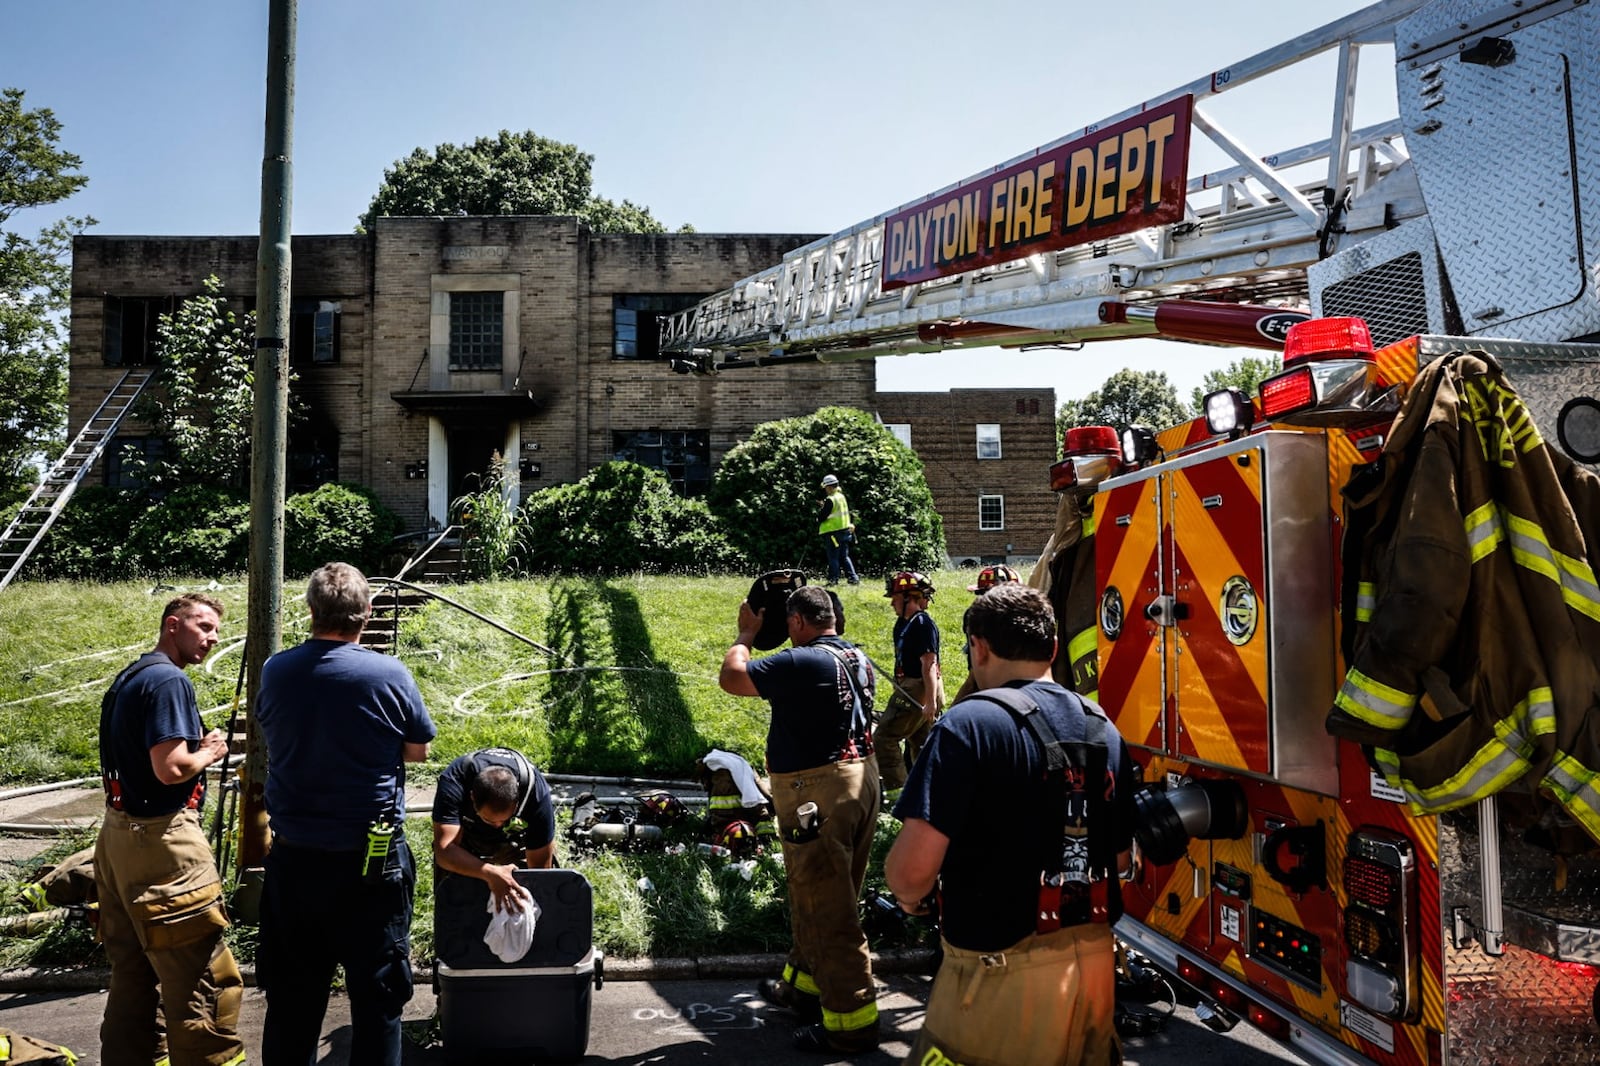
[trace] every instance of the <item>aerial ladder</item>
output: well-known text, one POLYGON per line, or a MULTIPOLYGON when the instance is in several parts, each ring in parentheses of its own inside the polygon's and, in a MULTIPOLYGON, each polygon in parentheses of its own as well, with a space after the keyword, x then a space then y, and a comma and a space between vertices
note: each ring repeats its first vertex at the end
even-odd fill
MULTIPOLYGON (((1092 427, 1067 431, 1059 526, 1033 577, 1088 590, 1089 617, 1063 620, 1061 643, 1085 649, 1065 680, 1082 690, 1085 677, 1144 768, 1139 861, 1124 887, 1119 936, 1196 990, 1214 1029, 1244 1018, 1314 1063, 1388 1066, 1600 1062, 1600 801, 1585 807, 1600 778, 1553 790, 1543 768, 1488 776, 1519 740, 1530 702, 1433 799, 1377 756, 1403 757, 1328 731, 1329 710, 1353 672, 1338 639, 1350 625, 1384 612, 1383 589, 1340 589, 1345 487, 1357 469, 1381 460, 1402 391, 1425 369, 1467 352, 1496 365, 1515 390, 1498 413, 1474 407, 1463 434, 1492 432, 1514 413, 1516 436, 1600 471, 1600 226, 1600 142, 1600 6, 1585 0, 1384 0, 816 242, 662 322, 661 346, 677 372, 702 373, 973 347, 1063 346, 1140 336, 1283 350, 1286 366, 1252 397, 1218 391, 1206 417, 1153 434, 1092 427), (1230 94, 1331 53, 1334 70, 1324 138, 1289 147, 1246 144, 1221 121, 1230 94), (1355 129, 1358 78, 1377 74, 1393 92, 1392 116, 1355 129), (1090 572, 1050 568, 1051 548, 1066 531, 1086 539, 1090 572), (1194 166, 1189 148, 1205 138, 1229 161, 1219 169, 1194 166), (1380 47, 1391 63, 1359 64, 1380 47)), ((1504 547, 1519 573, 1558 583, 1572 612, 1590 611, 1597 547, 1552 563, 1522 532, 1504 547)), ((1445 738, 1494 699, 1481 690, 1454 706, 1432 687, 1415 701, 1445 738)), ((1600 729, 1600 702, 1561 726, 1600 729)), ((1475 616, 1459 624, 1493 634, 1504 618, 1475 616)), ((1499 548, 1479 538, 1472 566, 1499 548)))

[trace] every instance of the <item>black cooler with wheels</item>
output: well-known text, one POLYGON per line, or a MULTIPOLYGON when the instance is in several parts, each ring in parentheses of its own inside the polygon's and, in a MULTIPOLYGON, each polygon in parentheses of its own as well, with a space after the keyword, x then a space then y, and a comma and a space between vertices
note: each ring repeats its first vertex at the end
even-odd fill
POLYGON ((504 963, 483 942, 488 923, 488 886, 481 880, 446 874, 438 883, 435 908, 436 988, 441 1036, 446 1054, 453 1061, 493 1054, 500 1060, 579 1060, 586 1052, 590 1027, 591 991, 603 982, 603 958, 592 945, 593 913, 591 885, 575 870, 517 870, 516 879, 533 897, 541 911, 528 952, 520 960, 504 963))

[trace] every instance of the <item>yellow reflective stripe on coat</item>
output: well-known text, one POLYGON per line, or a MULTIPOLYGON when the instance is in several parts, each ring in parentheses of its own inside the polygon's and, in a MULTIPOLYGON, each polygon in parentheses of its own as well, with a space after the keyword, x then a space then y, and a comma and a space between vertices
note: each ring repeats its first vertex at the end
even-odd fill
POLYGON ((1578 821, 1593 837, 1600 838, 1600 791, 1594 784, 1600 773, 1585 766, 1572 756, 1558 752, 1541 785, 1550 789, 1568 813, 1578 821))
POLYGON ((708 808, 713 809, 720 809, 741 808, 745 806, 741 795, 713 795, 708 798, 708 808))
POLYGON ((1504 533, 1497 505, 1491 501, 1474 510, 1463 519, 1472 562, 1476 563, 1494 551, 1504 539, 1504 533))
POLYGON ((1409 721, 1418 701, 1417 694, 1409 694, 1368 677, 1352 667, 1347 673, 1345 681, 1335 699, 1336 706, 1352 716, 1375 727, 1390 730, 1402 729, 1409 721))
POLYGON ((1586 561, 1573 558, 1557 551, 1550 545, 1541 527, 1534 522, 1514 516, 1507 516, 1513 558, 1520 565, 1553 581, 1561 587, 1563 600, 1569 607, 1593 619, 1600 620, 1600 590, 1592 569, 1586 561))
POLYGON ((1376 587, 1374 582, 1358 582, 1356 605, 1356 621, 1361 622, 1371 622, 1376 602, 1376 587))
POLYGON ((824 1007, 822 1013, 824 1029, 835 1032, 851 1032, 875 1025, 879 1017, 878 1009, 875 1002, 871 1002, 853 1011, 846 1013, 835 1012, 824 1007))
POLYGON ((1069 662, 1075 662, 1084 656, 1095 654, 1097 647, 1098 628, 1094 626, 1089 626, 1075 635, 1069 640, 1067 649, 1069 662))
POLYGON ((1081 516, 1081 528, 1080 539, 1094 535, 1096 519, 1091 505, 1085 507, 1081 516))
POLYGON ((1398 756, 1391 750, 1377 749, 1374 756, 1390 785, 1404 791, 1414 810, 1420 813, 1439 812, 1466 805, 1499 791, 1525 774, 1536 751, 1536 738, 1556 732, 1556 714, 1552 691, 1545 686, 1530 692, 1507 717, 1494 724, 1496 736, 1487 741, 1454 775, 1437 785, 1422 787, 1400 775, 1398 756))
POLYGON ((246 1052, 242 1049, 237 1055, 223 1063, 222 1066, 238 1066, 246 1061, 246 1052))
POLYGON ((9 1037, 4 1034, 0 1034, 0 1062, 9 1061, 11 1057, 11 1045, 9 1037))

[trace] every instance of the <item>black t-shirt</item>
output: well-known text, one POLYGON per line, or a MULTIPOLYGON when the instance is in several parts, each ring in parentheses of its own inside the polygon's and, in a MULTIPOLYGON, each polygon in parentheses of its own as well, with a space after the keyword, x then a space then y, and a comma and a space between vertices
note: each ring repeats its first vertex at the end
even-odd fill
POLYGON ((769 772, 792 773, 866 756, 873 753, 870 712, 873 698, 874 674, 865 654, 843 638, 826 635, 807 645, 787 649, 749 662, 749 674, 759 694, 770 702, 772 714, 767 739, 766 761, 769 772), (818 645, 827 644, 852 661, 854 684, 838 656, 818 645))
POLYGON ((937 663, 940 651, 941 639, 940 631, 927 611, 920 611, 909 619, 897 619, 893 632, 893 640, 895 651, 895 667, 897 675, 918 680, 922 677, 922 655, 932 652, 937 663))
POLYGON ((554 839, 554 807, 549 786, 539 770, 519 752, 504 748, 489 748, 455 758, 441 775, 437 784, 431 818, 434 823, 462 826, 456 842, 479 859, 488 859, 506 845, 531 850, 543 847, 554 839), (517 812, 505 828, 491 826, 477 816, 471 797, 471 787, 479 773, 495 765, 512 771, 518 783, 517 812))
MULTIPOLYGON (((1003 950, 1035 930, 1040 888, 1039 850, 1047 792, 1044 753, 1031 730, 1007 709, 988 700, 969 698, 954 705, 935 725, 893 812, 899 820, 924 819, 951 841, 941 867, 942 933, 956 947, 979 951, 1003 950)), ((1110 844, 1113 855, 1128 849, 1133 838, 1133 795, 1138 786, 1136 768, 1114 725, 1106 724, 1107 773, 1114 788, 1110 844)), ((1009 685, 1023 690, 1038 706, 1063 743, 1085 740, 1084 715, 1079 698, 1051 681, 1009 685)), ((1090 826, 1090 833, 1106 832, 1107 828, 1090 826)))
POLYGON ((158 781, 150 757, 151 748, 175 739, 185 740, 188 752, 197 751, 203 732, 194 687, 181 668, 162 652, 148 652, 118 676, 120 682, 108 722, 103 723, 101 746, 102 771, 126 813, 144 818, 171 813, 190 805, 198 807, 203 804, 205 788, 204 773, 171 786, 158 781))

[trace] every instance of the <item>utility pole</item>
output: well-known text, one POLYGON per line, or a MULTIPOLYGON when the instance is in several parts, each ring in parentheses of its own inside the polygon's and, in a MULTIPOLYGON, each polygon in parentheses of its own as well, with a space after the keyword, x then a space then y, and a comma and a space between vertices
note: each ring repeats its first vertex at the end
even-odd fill
POLYGON ((266 753, 254 712, 263 663, 281 647, 281 625, 289 358, 293 106, 297 0, 269 0, 265 119, 257 276, 251 476, 251 514, 248 585, 247 678, 247 733, 242 800, 240 804, 239 890, 234 903, 241 916, 253 922, 258 916, 262 869, 268 845, 265 803, 266 753))

